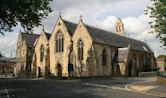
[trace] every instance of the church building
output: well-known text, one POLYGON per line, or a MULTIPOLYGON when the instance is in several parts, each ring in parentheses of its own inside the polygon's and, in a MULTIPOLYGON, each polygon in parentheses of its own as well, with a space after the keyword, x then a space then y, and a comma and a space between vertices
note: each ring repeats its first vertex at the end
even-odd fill
POLYGON ((34 77, 58 76, 59 77, 80 77, 103 76, 137 76, 139 72, 144 71, 148 71, 153 70, 156 66, 155 58, 154 57, 154 53, 148 44, 144 42, 130 38, 125 35, 125 30, 122 21, 118 18, 115 24, 115 29, 116 33, 114 33, 93 27, 88 25, 83 22, 82 17, 77 24, 73 23, 69 21, 64 20, 60 15, 52 31, 54 32, 48 33, 43 30, 39 35, 35 34, 20 33, 18 38, 17 47, 17 72, 19 77, 23 73, 25 76, 34 77))

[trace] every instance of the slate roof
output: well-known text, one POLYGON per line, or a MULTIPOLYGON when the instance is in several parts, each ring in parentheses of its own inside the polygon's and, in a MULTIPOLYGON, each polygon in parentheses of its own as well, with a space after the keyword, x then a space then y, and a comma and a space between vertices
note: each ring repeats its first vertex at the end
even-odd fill
POLYGON ((152 52, 149 46, 145 43, 141 41, 139 41, 134 39, 119 35, 115 34, 114 33, 103 30, 93 27, 86 25, 84 26, 86 26, 88 31, 92 37, 94 41, 95 42, 104 44, 118 47, 126 47, 130 44, 132 49, 134 49, 140 51, 152 52))
POLYGON ((48 40, 49 40, 49 39, 51 36, 51 34, 47 32, 45 32, 45 34, 48 40))
MULTIPOLYGON (((112 46, 115 46, 120 48, 124 47, 128 47, 128 45, 130 45, 132 49, 133 49, 140 51, 144 51, 153 53, 151 52, 153 52, 148 45, 144 42, 133 39, 128 37, 115 34, 111 32, 99 29, 85 24, 85 27, 86 25, 88 31, 92 37, 94 42, 100 43, 112 46)), ((72 36, 76 28, 77 24, 64 20, 64 22, 68 29, 71 36, 72 36)))
MULTIPOLYGON (((114 33, 99 29, 91 26, 85 25, 86 26, 88 31, 92 37, 94 42, 105 44, 107 45, 119 47, 119 48, 126 47, 129 45, 132 47, 130 48, 140 51, 144 51, 149 52, 153 53, 152 52, 149 46, 144 42, 140 41, 130 38, 126 37, 127 36, 122 36, 115 34, 114 33)), ((38 34, 34 34, 22 33, 24 38, 25 38, 26 41, 28 46, 32 46, 36 40, 39 36, 38 34)), ((68 30, 70 35, 73 36, 73 34, 77 26, 77 24, 64 20, 63 20, 68 30)), ((47 33, 46 36, 47 34, 48 39, 50 38, 51 34, 47 33)))
POLYGON ((63 20, 69 32, 70 36, 73 36, 75 30, 77 26, 77 24, 64 20, 63 20))
POLYGON ((39 36, 39 34, 32 34, 26 33, 22 33, 22 37, 24 38, 26 43, 28 47, 32 47, 34 44, 36 40, 39 36))
POLYGON ((129 54, 129 48, 128 47, 126 48, 119 48, 118 51, 118 62, 124 62, 125 60, 125 58, 126 60, 129 54))

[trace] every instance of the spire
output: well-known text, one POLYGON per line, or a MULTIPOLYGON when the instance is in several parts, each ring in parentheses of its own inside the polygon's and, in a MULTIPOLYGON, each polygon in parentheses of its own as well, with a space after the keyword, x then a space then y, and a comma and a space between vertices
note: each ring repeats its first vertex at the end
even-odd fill
POLYGON ((59 13, 59 16, 61 16, 61 10, 59 13))
POLYGON ((83 17, 81 14, 80 17, 81 21, 83 17))
POLYGON ((58 20, 61 19, 59 20, 63 20, 61 15, 63 14, 60 12, 59 13, 58 20))
POLYGON ((117 34, 123 36, 125 35, 124 27, 123 23, 120 18, 118 18, 115 24, 115 29, 117 34))
POLYGON ((62 14, 60 10, 59 15, 59 17, 62 18, 61 16, 62 14))
POLYGON ((81 14, 80 16, 80 21, 84 20, 83 19, 83 16, 81 14))

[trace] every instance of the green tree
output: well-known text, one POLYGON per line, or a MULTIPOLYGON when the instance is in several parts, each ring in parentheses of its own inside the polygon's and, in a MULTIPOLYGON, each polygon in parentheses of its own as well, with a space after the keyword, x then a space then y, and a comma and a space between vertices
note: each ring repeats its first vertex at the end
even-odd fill
POLYGON ((166 46, 166 0, 150 0, 154 3, 152 5, 147 7, 147 10, 145 10, 145 14, 148 14, 153 21, 149 22, 151 26, 152 29, 153 27, 153 31, 151 32, 155 32, 157 35, 156 37, 160 39, 160 43, 161 42, 163 46, 166 46))
POLYGON ((166 55, 160 55, 156 58, 164 58, 165 62, 164 66, 166 67, 166 55))
POLYGON ((41 25, 41 20, 47 16, 52 11, 50 7, 49 8, 49 3, 53 0, 0 0, 0 33, 3 34, 8 31, 11 32, 13 27, 17 26, 18 24, 19 23, 20 23, 22 27, 23 27, 25 31, 32 31, 32 27, 33 29, 36 25, 37 26, 41 25))

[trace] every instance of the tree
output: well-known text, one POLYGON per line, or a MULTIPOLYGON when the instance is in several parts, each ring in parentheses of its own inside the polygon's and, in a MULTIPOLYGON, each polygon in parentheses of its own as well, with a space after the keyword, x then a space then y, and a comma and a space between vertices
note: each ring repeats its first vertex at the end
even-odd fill
POLYGON ((49 3, 53 0, 0 0, 0 33, 3 34, 8 31, 10 32, 12 31, 12 27, 14 27, 18 25, 18 23, 20 23, 22 27, 23 27, 25 31, 32 31, 32 27, 33 29, 36 25, 37 26, 41 25, 41 20, 47 16, 52 11, 50 7, 49 8, 49 3))
POLYGON ((166 68, 166 55, 160 55, 156 58, 164 58, 165 64, 164 65, 166 68))
POLYGON ((160 43, 161 42, 163 46, 166 46, 166 0, 150 0, 154 3, 152 5, 147 7, 147 10, 145 10, 145 14, 148 14, 153 21, 149 22, 151 26, 152 29, 153 27, 153 31, 151 32, 155 32, 157 35, 156 37, 160 39, 160 43))
POLYGON ((165 58, 166 60, 166 55, 162 55, 164 54, 160 55, 156 58, 165 58))

